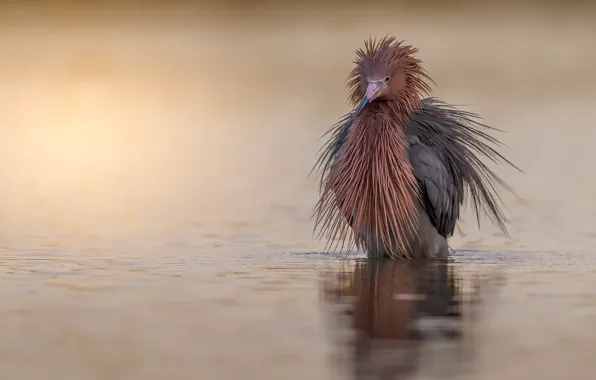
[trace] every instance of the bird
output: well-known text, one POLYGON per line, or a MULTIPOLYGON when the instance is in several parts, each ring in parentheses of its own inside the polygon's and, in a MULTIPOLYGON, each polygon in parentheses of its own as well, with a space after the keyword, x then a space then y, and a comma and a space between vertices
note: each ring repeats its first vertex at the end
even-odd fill
POLYGON ((483 159, 521 170, 498 151, 505 145, 490 133, 501 130, 485 124, 478 114, 464 110, 431 96, 431 85, 436 85, 417 56, 418 49, 389 35, 379 39, 370 38, 355 52, 354 69, 348 74, 347 88, 352 110, 339 119, 322 137, 327 139, 319 151, 317 160, 311 172, 316 171, 319 176, 319 196, 313 211, 314 229, 320 239, 327 237, 327 250, 341 246, 365 251, 368 257, 403 259, 424 258, 443 258, 449 256, 448 238, 453 236, 464 202, 472 202, 479 226, 481 214, 485 214, 509 239, 507 228, 508 220, 503 210, 500 192, 504 189, 514 194, 513 189, 488 166, 483 159))

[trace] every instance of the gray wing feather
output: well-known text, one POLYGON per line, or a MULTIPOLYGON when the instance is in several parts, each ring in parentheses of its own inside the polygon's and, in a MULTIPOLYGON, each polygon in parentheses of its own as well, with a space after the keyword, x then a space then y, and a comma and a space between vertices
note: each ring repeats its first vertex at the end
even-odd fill
POLYGON ((487 132, 495 129, 478 122, 478 115, 457 109, 434 98, 422 99, 422 105, 412 115, 406 131, 410 145, 410 159, 413 171, 420 184, 422 201, 435 227, 445 237, 453 234, 466 194, 470 196, 479 222, 481 210, 507 235, 506 224, 508 222, 500 206, 501 199, 496 187, 499 186, 513 193, 510 187, 489 168, 480 158, 487 158, 494 163, 505 163, 521 171, 496 150, 503 145, 487 132))
POLYGON ((426 210, 433 224, 441 235, 445 237, 453 235, 457 220, 459 217, 460 209, 461 191, 458 190, 454 181, 453 173, 445 166, 436 150, 422 143, 416 138, 410 146, 409 157, 413 172, 418 181, 421 192, 421 199, 426 210))

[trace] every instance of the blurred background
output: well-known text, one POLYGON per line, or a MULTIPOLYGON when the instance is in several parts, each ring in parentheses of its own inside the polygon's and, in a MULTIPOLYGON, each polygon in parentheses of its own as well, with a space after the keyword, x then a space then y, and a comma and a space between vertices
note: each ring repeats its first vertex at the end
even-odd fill
POLYGON ((302 253, 321 251, 325 243, 313 240, 311 213, 317 198, 316 177, 307 177, 323 141, 318 138, 349 108, 344 85, 357 49, 366 38, 391 34, 420 48, 419 55, 437 85, 434 95, 482 115, 487 123, 505 131, 497 136, 509 146, 504 153, 527 174, 497 169, 519 195, 502 194, 511 223, 509 241, 485 220, 479 230, 469 210, 461 223, 465 234, 453 237, 451 247, 486 253, 487 260, 525 263, 496 310, 505 310, 499 325, 485 331, 491 350, 475 378, 520 378, 539 369, 531 363, 541 362, 544 380, 594 367, 581 354, 592 333, 596 299, 579 285, 594 279, 593 256, 596 182, 590 165, 595 159, 596 5, 589 1, 360 1, 226 1, 208 2, 168 1, 0 2, 0 266, 0 301, 4 305, 0 318, 0 378, 5 379, 92 379, 233 378, 239 376, 258 379, 329 378, 338 371, 328 361, 332 347, 325 338, 318 307, 318 265, 329 265, 302 253), (518 326, 519 289, 538 295, 560 292, 582 309, 575 314, 558 303, 526 304, 525 319, 533 321, 547 313, 560 318, 547 325, 518 326), (582 331, 581 337, 565 332, 567 357, 540 338, 569 323, 582 331), (566 272, 536 272, 536 266, 582 262, 566 272), (504 330, 519 338, 525 361, 501 338, 504 330))

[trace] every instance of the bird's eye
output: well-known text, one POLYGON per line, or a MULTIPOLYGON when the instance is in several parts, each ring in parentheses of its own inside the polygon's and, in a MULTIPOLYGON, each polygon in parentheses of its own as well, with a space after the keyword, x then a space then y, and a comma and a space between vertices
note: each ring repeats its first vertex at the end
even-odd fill
POLYGON ((387 83, 389 82, 390 78, 389 76, 388 76, 384 78, 384 82, 387 83))

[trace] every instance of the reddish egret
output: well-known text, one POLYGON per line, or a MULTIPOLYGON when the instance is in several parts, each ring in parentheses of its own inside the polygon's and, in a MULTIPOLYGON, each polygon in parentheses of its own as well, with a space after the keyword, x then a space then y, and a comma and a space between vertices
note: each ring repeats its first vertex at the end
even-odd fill
POLYGON ((328 244, 345 244, 366 251, 369 257, 411 258, 416 257, 444 257, 448 252, 447 238, 453 235, 465 198, 471 198, 479 224, 482 211, 507 235, 506 224, 507 220, 499 205, 500 199, 497 186, 511 190, 480 158, 484 158, 514 166, 496 149, 503 144, 488 133, 493 128, 479 122, 476 114, 465 112, 429 96, 431 79, 416 56, 417 49, 386 35, 382 40, 368 40, 363 48, 356 51, 355 67, 348 77, 349 98, 355 110, 346 115, 327 132, 330 138, 322 149, 315 167, 320 173, 320 198, 315 208, 316 224, 320 236, 328 234, 328 244))

